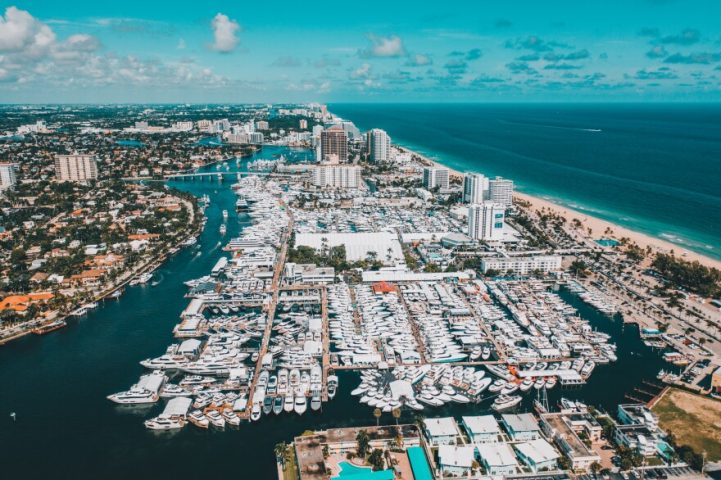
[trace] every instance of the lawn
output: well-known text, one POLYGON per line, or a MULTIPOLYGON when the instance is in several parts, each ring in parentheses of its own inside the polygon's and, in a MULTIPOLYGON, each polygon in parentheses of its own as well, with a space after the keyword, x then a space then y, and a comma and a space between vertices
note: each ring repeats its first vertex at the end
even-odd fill
POLYGON ((288 453, 283 471, 284 480, 298 480, 298 475, 294 448, 290 445, 288 448, 288 453))
POLYGON ((659 417, 661 428, 674 434, 679 445, 687 445, 691 447, 697 452, 706 452, 708 461, 721 461, 721 402, 677 389, 672 388, 654 405, 653 410, 659 417))

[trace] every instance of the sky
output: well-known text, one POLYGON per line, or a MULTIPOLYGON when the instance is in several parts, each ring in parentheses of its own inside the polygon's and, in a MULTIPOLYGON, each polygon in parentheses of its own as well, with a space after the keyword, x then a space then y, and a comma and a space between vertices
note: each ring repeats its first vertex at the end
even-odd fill
POLYGON ((0 103, 169 103, 308 102, 716 102, 721 101, 721 0, 491 1, 487 0, 432 2, 398 0, 351 2, 317 0, 312 2, 263 1, 247 2, 124 0, 118 2, 37 0, 0 2, 0 103))

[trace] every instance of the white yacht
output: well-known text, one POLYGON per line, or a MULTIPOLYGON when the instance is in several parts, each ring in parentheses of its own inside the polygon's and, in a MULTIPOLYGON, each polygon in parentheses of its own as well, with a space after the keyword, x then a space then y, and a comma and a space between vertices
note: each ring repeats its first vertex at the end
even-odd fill
POLYGON ((133 386, 129 391, 121 392, 107 396, 108 399, 119 404, 145 404, 158 402, 157 401, 159 397, 157 393, 135 386, 133 386))
POLYGON ((161 414, 160 416, 145 421, 144 424, 148 429, 155 430, 173 430, 182 428, 184 425, 184 420, 177 418, 173 418, 167 415, 161 414))
POLYGON ((333 399, 336 393, 338 385, 338 377, 335 375, 332 375, 328 376, 327 380, 328 398, 333 399))
POLYGON ((195 425, 200 428, 208 428, 210 423, 207 417, 203 413, 203 412, 199 410, 195 410, 188 415, 189 422, 195 425))
POLYGON ((294 410, 297 414, 302 415, 307 409, 307 400, 305 396, 303 395, 299 395, 295 397, 294 408, 294 410))
POLYGON ((226 220, 228 219, 228 210, 225 210, 225 208, 222 212, 223 219, 226 220))
POLYGON ((322 403, 321 401, 321 397, 319 392, 315 392, 312 397, 310 405, 312 411, 318 411, 321 407, 322 403))
POLYGON ((226 422, 224 418, 218 411, 214 410, 208 410, 206 414, 207 419, 209 420, 210 424, 217 428, 221 428, 225 427, 226 422))
POLYGON ((498 412, 502 411, 507 410, 514 407, 519 404, 522 400, 522 396, 508 396, 502 395, 497 397, 491 407, 494 410, 498 412))

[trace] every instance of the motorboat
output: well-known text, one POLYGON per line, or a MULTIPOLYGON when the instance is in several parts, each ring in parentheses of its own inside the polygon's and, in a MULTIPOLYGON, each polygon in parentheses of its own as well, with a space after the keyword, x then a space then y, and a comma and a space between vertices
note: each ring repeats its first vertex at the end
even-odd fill
POLYGON ((285 395, 283 410, 288 413, 293 411, 294 409, 294 397, 292 391, 285 395))
POLYGON ((294 407, 294 411, 300 415, 302 415, 307 409, 307 400, 305 396, 303 395, 299 395, 295 397, 294 407))
POLYGON ((321 397, 319 392, 315 392, 317 393, 314 393, 311 399, 310 406, 312 411, 318 411, 321 407, 322 406, 321 397))
POLYGON ((199 410, 195 410, 189 414, 188 417, 189 422, 200 428, 208 428, 210 423, 207 417, 203 413, 203 412, 199 410))
POLYGON ((205 414, 211 425, 217 428, 224 428, 226 423, 224 418, 218 411, 214 410, 208 410, 205 414))
POLYGON ((494 410, 498 412, 507 410, 516 406, 522 401, 522 396, 513 396, 499 395, 494 402, 491 407, 494 410))
POLYGON ((262 411, 262 408, 260 403, 254 402, 251 411, 251 415, 250 417, 252 421, 256 421, 260 419, 262 411))
POLYGON ((273 413, 277 415, 280 414, 283 410, 283 405, 284 401, 283 397, 279 396, 278 396, 274 398, 273 403, 273 410, 272 408, 273 413))
POLYGON ((233 426, 237 426, 240 425, 240 418, 236 413, 231 410, 224 410, 222 414, 223 417, 226 422, 227 423, 233 426))
POLYGON ((182 419, 169 416, 169 415, 162 414, 157 417, 147 420, 144 423, 145 427, 152 430, 174 430, 182 428, 184 426, 184 422, 182 419))

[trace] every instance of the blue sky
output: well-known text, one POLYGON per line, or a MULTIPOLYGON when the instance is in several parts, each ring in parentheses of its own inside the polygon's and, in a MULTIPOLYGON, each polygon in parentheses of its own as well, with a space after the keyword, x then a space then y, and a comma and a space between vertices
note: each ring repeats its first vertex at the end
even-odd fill
POLYGON ((223 2, 124 0, 119 2, 34 0, 0 3, 0 102, 133 102, 440 101, 721 101, 721 2, 685 0, 567 1, 493 1, 413 2, 403 1, 223 2))

